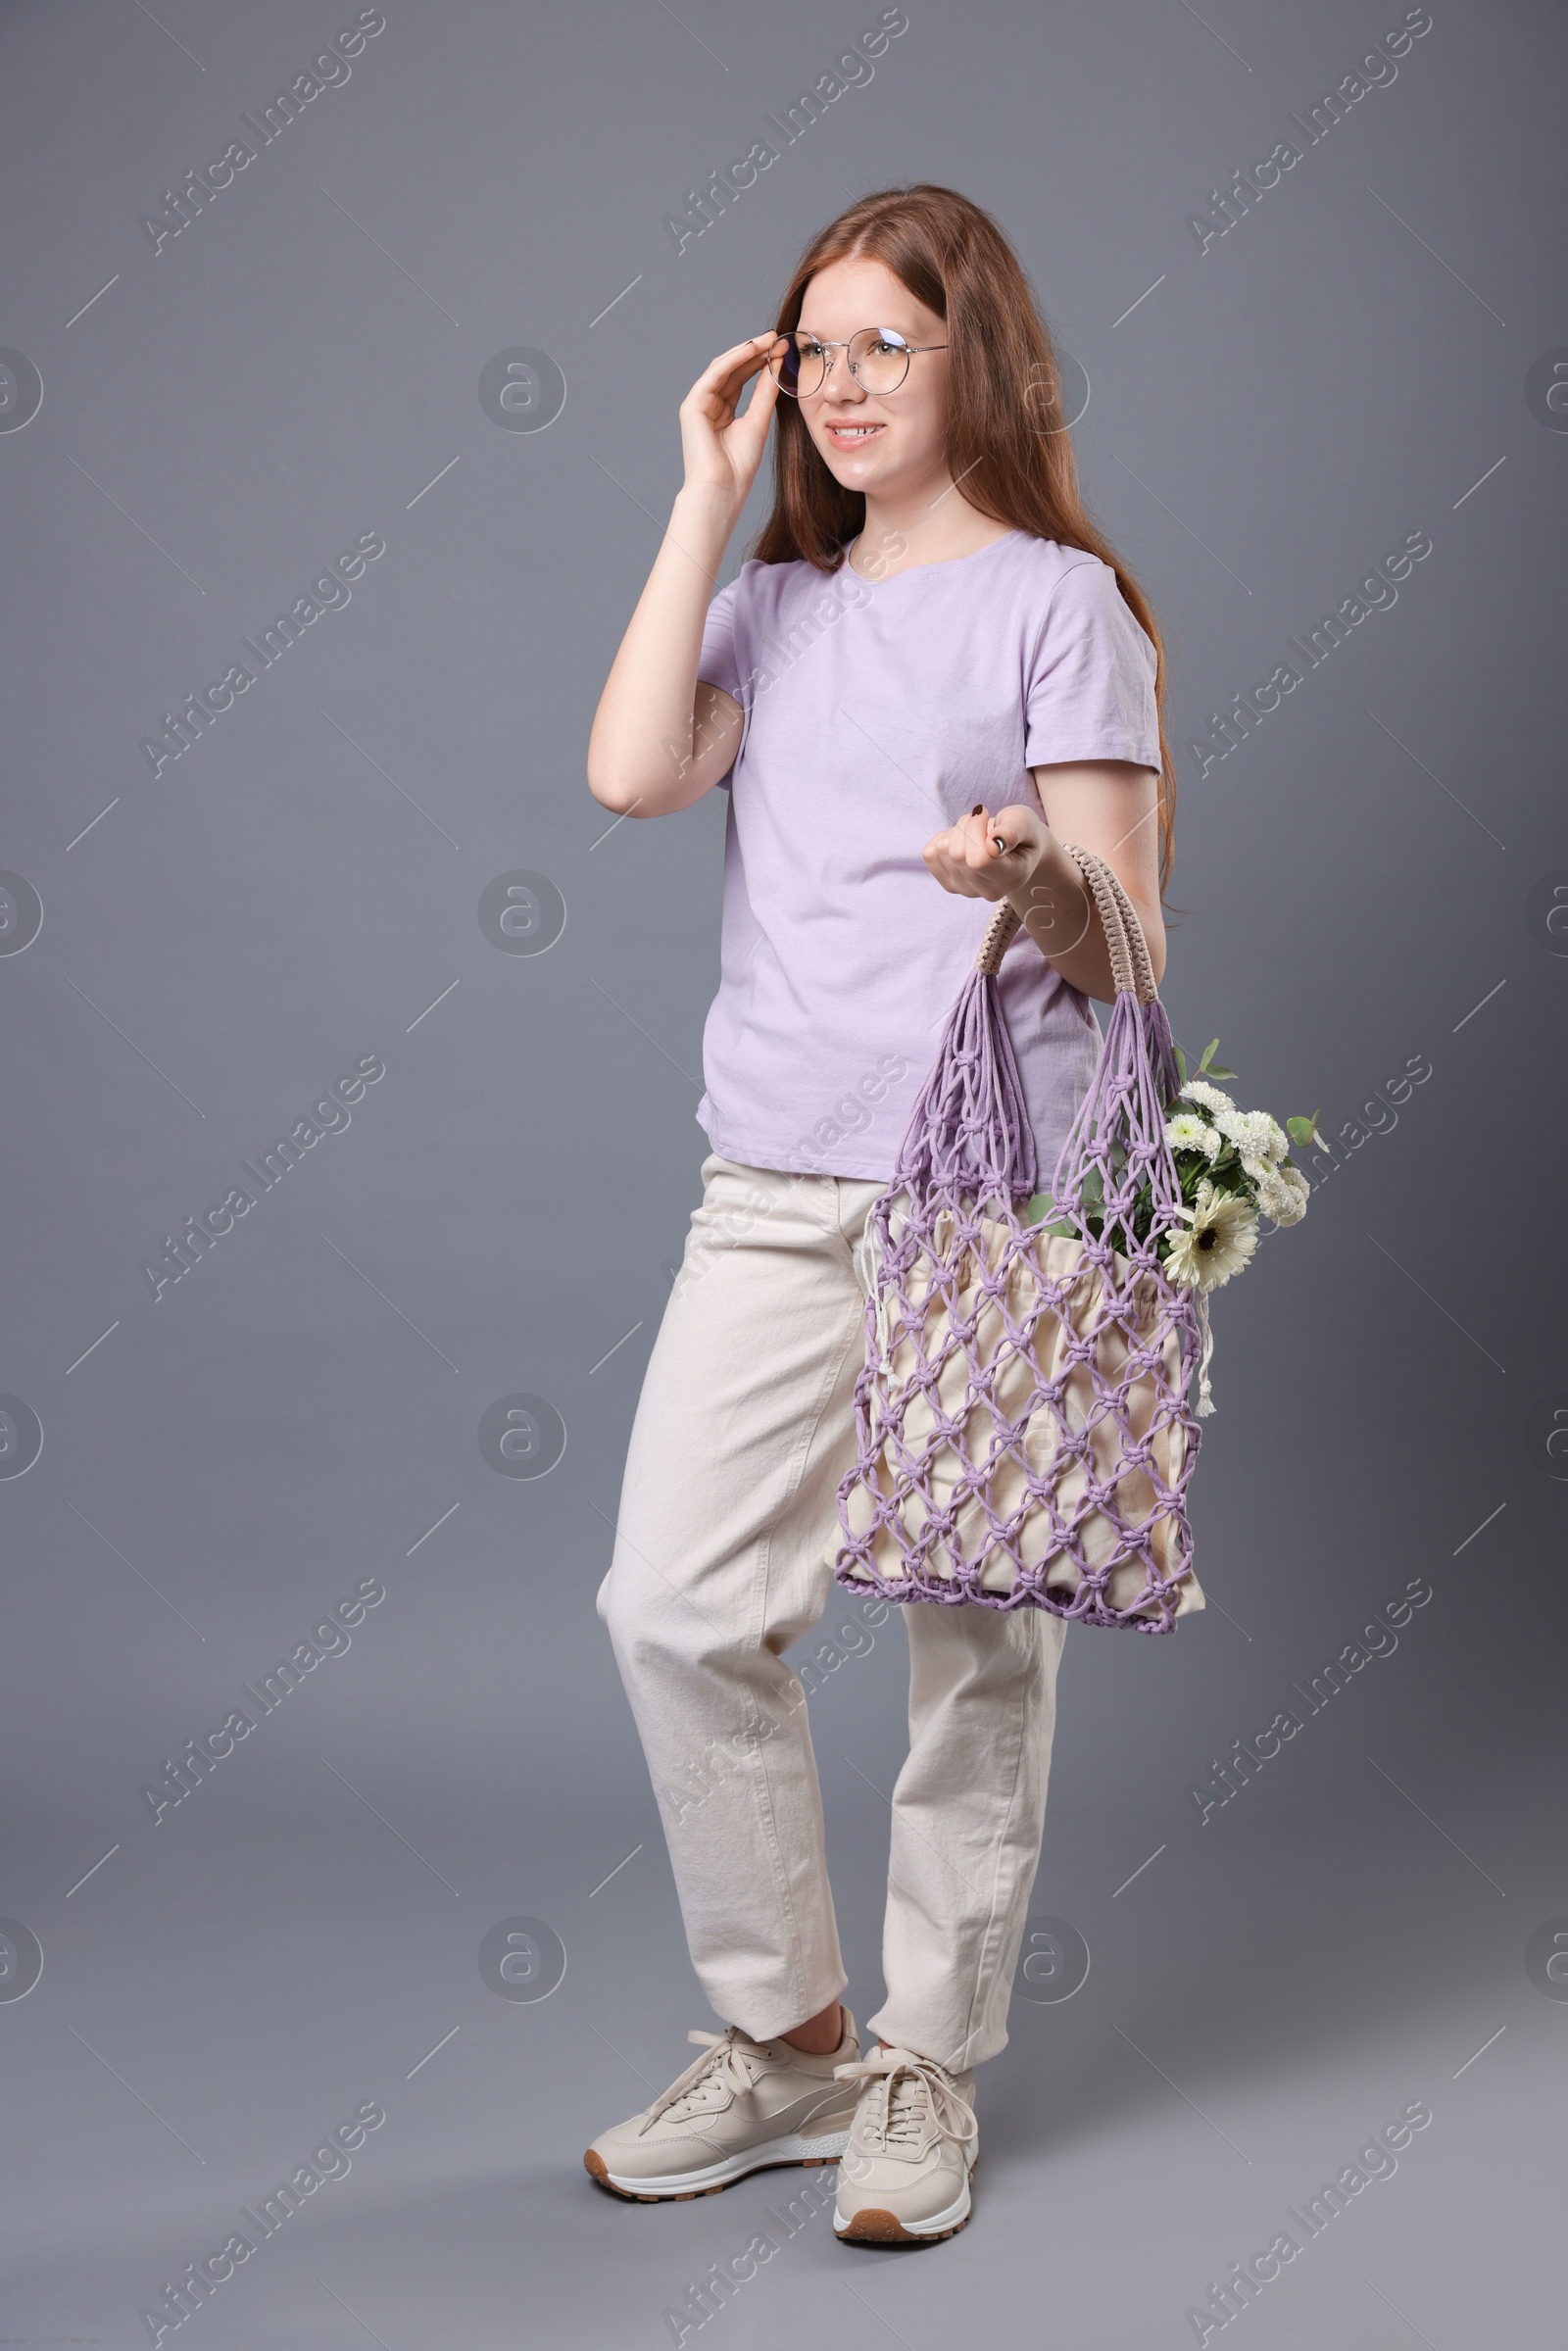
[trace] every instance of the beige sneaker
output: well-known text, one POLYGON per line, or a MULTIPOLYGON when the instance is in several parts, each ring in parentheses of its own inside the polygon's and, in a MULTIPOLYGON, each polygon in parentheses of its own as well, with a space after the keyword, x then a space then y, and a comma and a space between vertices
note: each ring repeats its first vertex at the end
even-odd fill
POLYGON ((782 2038, 758 2042, 733 2026, 720 2035, 694 2030, 687 2037, 706 2051, 650 2108, 597 2136, 584 2155, 585 2168, 600 2184, 635 2200, 680 2200, 716 2192, 758 2169, 785 2164, 815 2166, 833 2163, 844 2153, 855 2109, 856 2089, 837 2077, 858 2057, 858 2030, 849 2009, 841 2006, 842 2030, 839 2049, 818 2057, 802 2052, 782 2038))
POLYGON ((839 2238, 881 2243, 928 2242, 963 2229, 971 2211, 969 2180, 978 2158, 978 2124, 973 2108, 974 2073, 956 2074, 907 2049, 876 2047, 863 2061, 838 2067, 839 2079, 861 2084, 846 2153, 840 2162, 834 2227, 839 2238))

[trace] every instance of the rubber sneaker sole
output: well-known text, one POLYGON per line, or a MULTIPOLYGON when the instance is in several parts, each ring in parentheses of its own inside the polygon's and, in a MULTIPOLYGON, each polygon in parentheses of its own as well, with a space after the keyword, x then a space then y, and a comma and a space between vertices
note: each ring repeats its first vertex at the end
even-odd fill
POLYGON ((968 2181, 978 2165, 978 2158, 954 2204, 928 2221, 907 2225, 887 2208, 865 2207, 842 2223, 835 2208, 834 2232, 839 2241, 877 2244, 926 2244, 940 2241, 963 2230, 973 2213, 968 2181))
POLYGON ((840 2131, 808 2135, 794 2133, 763 2142, 713 2165, 689 2173, 644 2178, 613 2175, 596 2149, 590 2146, 583 2158, 585 2169, 598 2184, 629 2201, 679 2201, 717 2193, 759 2170, 786 2166, 810 2168, 836 2164, 848 2145, 848 2127, 840 2131))

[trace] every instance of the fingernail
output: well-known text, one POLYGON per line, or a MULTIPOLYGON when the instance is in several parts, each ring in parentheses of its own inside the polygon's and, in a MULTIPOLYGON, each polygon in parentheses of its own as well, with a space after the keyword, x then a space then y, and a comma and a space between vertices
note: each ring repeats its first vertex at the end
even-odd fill
POLYGON ((984 813, 984 803, 976 804, 970 812, 972 814, 980 814, 984 813))

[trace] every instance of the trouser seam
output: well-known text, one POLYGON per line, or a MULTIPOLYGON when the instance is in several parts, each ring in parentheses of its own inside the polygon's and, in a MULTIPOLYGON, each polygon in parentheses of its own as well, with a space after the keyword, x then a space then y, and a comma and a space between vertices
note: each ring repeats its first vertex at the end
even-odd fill
MULTIPOLYGON (((778 1837, 772 1788, 762 1743, 760 1739, 753 1751, 759 1781, 760 1810, 782 1908, 791 1929, 791 1962, 800 2001, 808 1999, 802 1966, 802 1940, 789 1879, 778 1837)), ((811 1415, 803 1436, 788 1491, 777 1517, 786 1518, 797 1498, 828 1400, 838 1383, 845 1360, 857 1337, 860 1317, 857 1314, 838 1354, 827 1366, 811 1415)), ((765 1532, 760 1543, 752 1637, 759 1654, 765 1648, 761 1630, 766 1621, 768 1587, 775 1521, 765 1532)), ((808 1709, 803 1695, 801 1732, 808 1750, 811 1746, 808 1709)), ((781 1657, 772 1660, 784 1676, 791 1672, 781 1657)), ((799 2022, 805 2022, 808 2012, 804 2007, 799 2022)))
MULTIPOLYGON (((1031 1712, 1027 1685, 1032 1675, 1037 1677, 1043 1664, 1037 1653, 1024 1658, 1015 1679, 1023 1697, 1016 1711, 1017 1745, 1013 1778, 1006 1808, 997 1836, 990 1909, 976 1956, 974 1984, 965 2022, 967 2029, 959 2044, 960 2051, 968 2052, 977 2034, 975 2016, 981 2005, 981 1988, 987 1974, 988 1956, 994 1958, 995 1932, 998 1919, 1001 1881, 1007 1854, 1007 1837, 1017 1804, 1031 1712)), ((1037 1651, 1041 1637, 1037 1632, 1034 1638, 1037 1651)))

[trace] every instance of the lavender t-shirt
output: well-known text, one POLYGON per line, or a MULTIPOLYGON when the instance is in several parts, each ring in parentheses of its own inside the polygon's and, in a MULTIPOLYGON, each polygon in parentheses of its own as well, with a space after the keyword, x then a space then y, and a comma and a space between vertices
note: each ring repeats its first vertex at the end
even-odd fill
MULTIPOLYGON (((705 1093, 696 1114, 716 1151, 748 1165, 886 1180, 953 1004, 995 909, 942 890, 921 859, 923 843, 983 801, 989 809, 1038 802, 1030 766, 1107 759, 1159 767, 1153 647, 1122 600, 1111 569, 1088 553, 1014 530, 967 557, 910 568, 874 583, 846 565, 829 577, 805 563, 749 563, 710 605, 698 674, 741 703, 745 722, 728 788, 720 985, 704 1029, 705 1093)), ((1002 964, 1001 992, 1046 1185, 1096 1063, 1100 1035, 1088 1003, 1020 933, 1002 964)))

